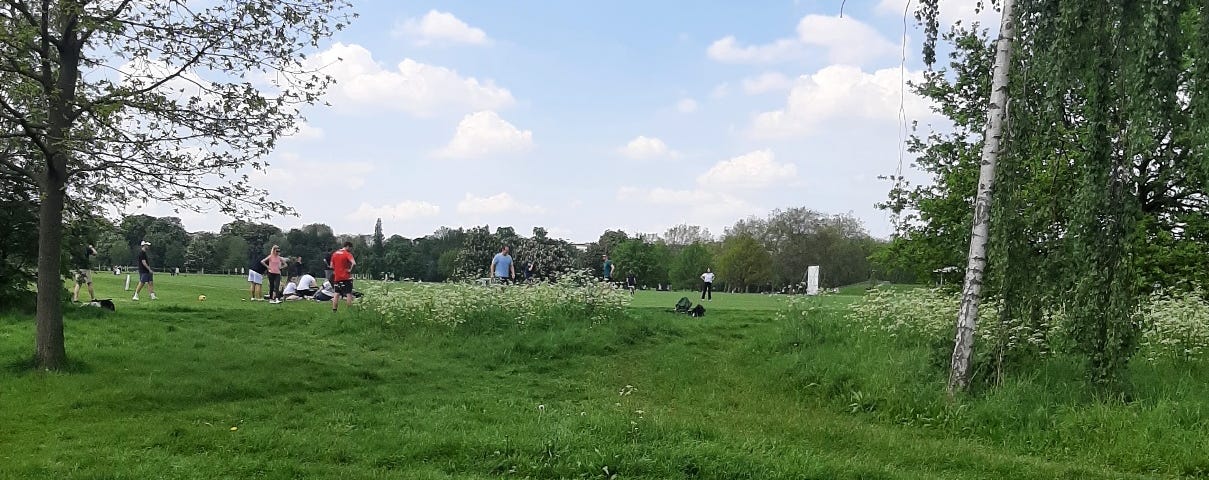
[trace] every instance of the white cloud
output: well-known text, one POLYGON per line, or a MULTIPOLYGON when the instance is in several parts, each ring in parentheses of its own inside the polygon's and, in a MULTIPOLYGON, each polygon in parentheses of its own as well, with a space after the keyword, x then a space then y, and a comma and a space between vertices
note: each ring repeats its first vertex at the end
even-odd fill
POLYGON ((713 60, 725 63, 758 64, 777 63, 801 59, 802 55, 801 44, 794 39, 782 39, 769 44, 757 46, 740 46, 735 36, 727 36, 712 43, 707 49, 707 55, 713 60))
POLYGON ((823 48, 826 52, 828 61, 835 63, 853 64, 860 65, 872 60, 901 55, 901 47, 889 41, 874 28, 849 16, 844 17, 817 15, 807 15, 799 23, 797 29, 798 38, 803 44, 823 48))
MULTIPOLYGON (((904 98, 904 79, 900 70, 896 68, 867 73, 854 66, 834 65, 825 68, 812 75, 804 75, 798 79, 790 92, 785 109, 757 114, 751 132, 757 138, 773 138, 816 133, 819 128, 839 119, 895 121, 899 118, 900 104, 908 121, 922 119, 932 115, 927 101, 906 89, 904 98)), ((907 72, 905 81, 920 80, 923 75, 919 72, 907 72)))
POLYGON ((327 100, 338 107, 361 108, 385 108, 403 111, 419 116, 428 116, 448 112, 464 113, 468 111, 500 109, 514 105, 516 101, 509 90, 496 86, 493 81, 461 76, 458 72, 447 68, 424 64, 408 58, 399 63, 395 69, 385 69, 374 60, 370 51, 360 45, 337 43, 309 59, 312 65, 323 67, 323 72, 332 76, 337 82, 329 91, 327 100))
POLYGON ((533 148, 532 131, 519 129, 503 119, 494 111, 480 111, 466 116, 460 121, 454 136, 448 145, 437 152, 437 156, 449 158, 475 158, 493 155, 523 152, 533 148))
POLYGON ((743 80, 742 84, 744 92, 750 95, 755 95, 772 92, 787 90, 792 86, 793 81, 785 75, 778 72, 767 72, 755 77, 750 77, 743 80))
POLYGON ((677 102, 676 107, 677 111, 684 113, 691 113, 696 112, 699 108, 699 104, 693 99, 689 98, 685 98, 677 102))
POLYGON ((488 215, 506 213, 543 213, 545 209, 539 206, 526 204, 518 201, 507 192, 486 197, 482 197, 467 193, 457 207, 457 212, 466 215, 488 215))
POLYGON ((411 18, 396 26, 391 36, 400 37, 410 37, 418 45, 424 45, 446 43, 481 45, 489 45, 490 41, 484 31, 470 26, 450 13, 431 10, 421 18, 411 18))
POLYGON ((361 203, 357 210, 347 216, 352 220, 369 222, 379 218, 386 220, 406 221, 426 217, 437 216, 440 212, 440 207, 427 202, 408 200, 391 205, 373 206, 368 203, 361 203))
POLYGON ((637 159, 647 159, 665 157, 677 157, 679 153, 671 149, 661 140, 657 138, 643 136, 639 136, 632 140, 625 146, 619 149, 620 153, 628 158, 637 159))
MULTIPOLYGON (((989 7, 989 2, 982 0, 939 0, 939 19, 942 31, 947 30, 948 26, 959 20, 967 25, 972 21, 978 21, 985 27, 990 27, 994 32, 999 24, 1000 16, 993 8, 983 8, 981 12, 977 12, 979 2, 989 7)), ((919 3, 908 0, 881 0, 875 9, 878 14, 902 16, 910 1, 911 10, 906 13, 911 16, 919 3)))
POLYGON ((707 48, 707 54, 710 58, 723 63, 758 64, 768 64, 790 62, 816 57, 820 53, 830 63, 861 64, 893 55, 900 51, 899 47, 885 38, 874 28, 849 16, 844 17, 820 15, 807 15, 800 20, 794 37, 779 39, 769 44, 742 46, 734 36, 728 36, 716 41, 707 48))
POLYGON ((738 189, 757 189, 785 183, 797 178, 797 167, 792 164, 777 163, 772 151, 766 149, 756 151, 719 162, 709 170, 698 177, 697 181, 700 186, 711 189, 729 190, 738 189))

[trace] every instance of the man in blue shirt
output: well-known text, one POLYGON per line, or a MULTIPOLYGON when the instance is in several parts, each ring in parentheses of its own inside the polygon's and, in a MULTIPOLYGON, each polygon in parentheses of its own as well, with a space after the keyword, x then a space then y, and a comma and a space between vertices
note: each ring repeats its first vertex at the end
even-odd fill
POLYGON ((490 270, 495 278, 506 284, 510 282, 515 277, 515 273, 513 264, 513 260, 509 253, 509 246, 503 246, 500 252, 495 255, 491 264, 490 270))
POLYGON ((603 277, 605 282, 611 282, 614 271, 614 266, 608 255, 602 255, 603 266, 602 271, 603 277))

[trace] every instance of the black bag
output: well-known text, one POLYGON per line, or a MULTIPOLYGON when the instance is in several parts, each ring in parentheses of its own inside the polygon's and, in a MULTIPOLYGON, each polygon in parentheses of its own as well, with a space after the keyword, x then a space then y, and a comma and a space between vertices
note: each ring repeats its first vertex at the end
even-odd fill
POLYGON ((675 313, 689 313, 693 305, 691 301, 687 297, 683 297, 675 304, 675 313))
POLYGON ((695 317, 701 317, 705 316, 705 309, 702 305, 698 304, 690 312, 690 316, 695 317))

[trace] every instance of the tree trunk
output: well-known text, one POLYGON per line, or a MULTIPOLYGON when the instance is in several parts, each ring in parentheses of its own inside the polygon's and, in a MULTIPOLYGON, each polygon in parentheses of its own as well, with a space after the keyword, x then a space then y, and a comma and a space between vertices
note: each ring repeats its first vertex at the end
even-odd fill
MULTIPOLYGON (((42 71, 44 79, 53 79, 54 84, 47 100, 48 120, 46 162, 40 184, 39 242, 36 310, 36 364, 38 368, 56 370, 63 368, 66 362, 61 296, 64 288, 61 272, 61 261, 64 207, 66 202, 70 145, 68 137, 73 123, 68 113, 74 103, 83 43, 76 37, 77 18, 73 15, 50 20, 45 12, 43 19, 49 28, 61 28, 62 32, 55 50, 58 54, 58 72, 54 71, 49 59, 43 59, 42 71)), ((42 48, 51 49, 44 35, 42 48)))
POLYGON ((996 45, 996 55, 992 76, 992 88, 988 111, 988 121, 984 137, 978 187, 974 208, 972 231, 968 256, 968 261, 956 327, 955 347, 951 359, 951 370, 948 385, 948 392, 950 396, 967 389, 970 381, 970 367, 973 354, 973 345, 987 253, 992 189, 994 184, 996 164, 1001 148, 1004 126, 1007 120, 1008 86, 1011 53, 1015 27, 1012 16, 1014 0, 1003 0, 1001 26, 996 45))
POLYGON ((38 234, 39 238, 36 311, 36 364, 38 368, 54 370, 62 368, 66 361, 61 295, 64 288, 61 273, 62 221, 65 198, 63 170, 57 167, 66 163, 52 159, 48 165, 40 207, 38 234))

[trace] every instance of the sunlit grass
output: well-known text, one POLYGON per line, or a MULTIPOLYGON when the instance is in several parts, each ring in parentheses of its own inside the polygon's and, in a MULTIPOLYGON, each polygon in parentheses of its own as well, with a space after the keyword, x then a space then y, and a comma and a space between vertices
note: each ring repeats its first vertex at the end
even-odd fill
POLYGON ((611 478, 1107 478, 1146 478, 1206 475, 1209 429, 1205 366, 1149 366, 1139 371, 1135 404, 1100 403, 1081 394, 1078 367, 1058 360, 1019 381, 951 405, 940 394, 944 375, 925 348, 899 344, 854 328, 844 317, 853 296, 822 297, 808 315, 778 318, 781 296, 717 294, 703 319, 664 312, 686 293, 638 292, 626 316, 603 323, 571 318, 534 327, 474 331, 438 323, 383 329, 380 315, 355 309, 332 313, 326 304, 247 302, 246 282, 234 277, 157 277, 160 300, 131 302, 119 278, 98 274, 98 296, 117 298, 117 312, 108 315, 89 308, 73 309, 66 322, 71 373, 33 372, 26 368, 34 346, 31 317, 0 316, 0 359, 10 367, 0 372, 0 478, 611 478))

